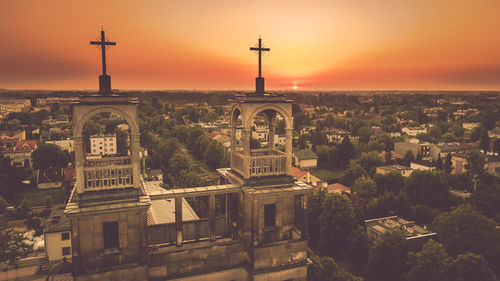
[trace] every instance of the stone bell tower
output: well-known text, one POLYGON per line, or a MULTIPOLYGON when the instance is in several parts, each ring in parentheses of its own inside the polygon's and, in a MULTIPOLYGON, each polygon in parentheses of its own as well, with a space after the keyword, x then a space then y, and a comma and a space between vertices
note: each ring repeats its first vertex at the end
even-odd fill
MULTIPOLYGON (((100 78, 100 90, 98 94, 81 96, 78 102, 73 104, 73 112, 75 152, 76 183, 66 207, 65 214, 69 217, 71 224, 73 277, 77 280, 147 280, 146 237, 145 233, 146 211, 150 204, 149 197, 145 194, 141 181, 139 151, 139 130, 137 112, 138 100, 124 95, 112 94, 110 86, 110 76, 106 75, 104 69, 104 74, 100 78), (130 129, 130 150, 128 156, 115 156, 98 158, 90 157, 85 151, 83 137, 83 127, 91 117, 104 112, 115 113, 125 119, 130 129)), ((106 42, 103 31, 101 31, 103 56, 103 67, 105 67, 105 60, 104 49, 113 42, 106 42)))
POLYGON ((238 227, 240 234, 246 241, 251 261, 249 272, 252 280, 306 280, 307 272, 306 262, 307 238, 307 195, 313 187, 296 181, 291 174, 292 164, 292 134, 293 130, 292 101, 281 94, 266 93, 264 87, 264 79, 261 75, 261 58, 262 52, 271 50, 262 46, 260 37, 257 47, 249 49, 257 52, 259 56, 259 75, 256 79, 256 92, 238 96, 233 102, 230 124, 231 128, 230 170, 225 177, 232 183, 241 185, 238 227), (252 127, 257 116, 266 118, 268 126, 268 143, 267 147, 256 149, 251 148, 252 127), (285 152, 278 150, 275 145, 275 128, 278 117, 285 125, 285 152), (237 143, 237 130, 241 130, 240 146, 237 143))

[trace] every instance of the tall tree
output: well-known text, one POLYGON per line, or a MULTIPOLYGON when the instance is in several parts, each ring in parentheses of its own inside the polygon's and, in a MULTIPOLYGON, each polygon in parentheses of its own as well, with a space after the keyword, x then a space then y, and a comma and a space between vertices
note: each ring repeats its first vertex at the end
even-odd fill
POLYGON ((360 196, 366 199, 369 199, 375 196, 377 192, 376 185, 376 184, 370 177, 362 176, 354 181, 354 183, 351 188, 353 192, 355 192, 360 196))
POLYGON ((479 148, 485 152, 489 151, 490 145, 490 139, 488 133, 488 131, 484 130, 481 133, 479 145, 479 148))
POLYGON ((448 212, 442 213, 435 219, 432 225, 432 229, 438 233, 439 241, 442 242, 446 250, 449 254, 454 256, 468 252, 476 253, 485 256, 490 264, 500 267, 500 246, 498 242, 500 239, 500 234, 496 228, 496 223, 492 220, 486 217, 480 213, 470 205, 461 205, 448 212))
POLYGON ((444 162, 443 169, 445 173, 450 174, 452 170, 452 158, 451 153, 448 153, 446 157, 444 162))
POLYGON ((420 281, 424 280, 429 281, 444 281, 448 280, 447 269, 449 257, 442 244, 438 243, 431 239, 425 244, 419 252, 410 252, 408 255, 408 263, 409 269, 405 279, 407 281, 420 281))
POLYGON ((403 275, 407 270, 406 264, 408 253, 408 247, 405 236, 402 231, 394 229, 388 231, 382 236, 381 240, 374 245, 370 252, 368 261, 366 267, 366 273, 367 281, 399 281, 403 280, 403 275))
POLYGON ((311 262, 308 265, 308 269, 307 280, 310 281, 360 281, 364 280, 360 277, 357 277, 349 273, 339 266, 336 263, 333 258, 325 256, 319 256, 315 255, 312 251, 308 250, 308 256, 311 262))
POLYGON ((431 207, 438 208, 445 206, 449 197, 448 182, 445 174, 427 171, 421 171, 417 170, 412 173, 409 178, 407 178, 404 191, 405 193, 413 204, 419 204, 426 205, 431 207))
POLYGON ((496 281, 498 280, 495 274, 488 265, 483 256, 471 253, 460 254, 450 265, 449 268, 449 272, 450 280, 457 281, 496 281))
POLYGON ((62 157, 62 152, 61 148, 57 145, 53 144, 40 144, 33 152, 31 156, 33 160, 35 170, 36 169, 45 169, 51 167, 61 167, 62 157))

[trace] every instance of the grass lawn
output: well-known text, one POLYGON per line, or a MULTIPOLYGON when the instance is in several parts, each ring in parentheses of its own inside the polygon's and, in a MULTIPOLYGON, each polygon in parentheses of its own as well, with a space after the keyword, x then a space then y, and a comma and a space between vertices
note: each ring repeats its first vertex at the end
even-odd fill
POLYGON ((310 173, 317 177, 328 182, 333 181, 340 179, 341 176, 343 171, 339 169, 332 169, 320 168, 316 168, 310 173))
POLYGON ((31 202, 32 206, 43 206, 45 203, 45 198, 50 195, 52 198, 55 204, 63 204, 66 196, 66 192, 63 188, 51 189, 39 189, 31 187, 27 187, 15 195, 14 205, 16 205, 26 197, 31 202))

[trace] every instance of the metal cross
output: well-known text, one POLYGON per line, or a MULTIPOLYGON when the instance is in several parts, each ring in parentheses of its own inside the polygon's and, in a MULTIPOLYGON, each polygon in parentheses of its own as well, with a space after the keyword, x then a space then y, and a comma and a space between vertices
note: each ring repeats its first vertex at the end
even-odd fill
POLYGON ((259 35, 258 43, 257 47, 250 47, 251 52, 252 51, 256 51, 258 54, 259 61, 258 62, 258 68, 259 76, 257 77, 261 77, 261 62, 262 52, 266 51, 270 51, 270 48, 264 48, 262 44, 262 40, 259 35))
POLYGON ((99 41, 90 41, 90 44, 93 45, 100 45, 97 47, 100 47, 102 51, 102 59, 103 75, 106 75, 106 61, 105 54, 106 46, 115 46, 116 44, 116 42, 111 42, 106 39, 104 30, 101 30, 101 37, 99 41))

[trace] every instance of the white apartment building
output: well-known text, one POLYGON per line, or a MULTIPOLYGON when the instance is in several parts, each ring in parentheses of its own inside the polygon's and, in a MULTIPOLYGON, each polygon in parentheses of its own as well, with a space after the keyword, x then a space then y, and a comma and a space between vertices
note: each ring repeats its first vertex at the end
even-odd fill
POLYGON ((93 155, 112 155, 117 153, 116 142, 116 135, 95 135, 90 137, 90 154, 93 155))

